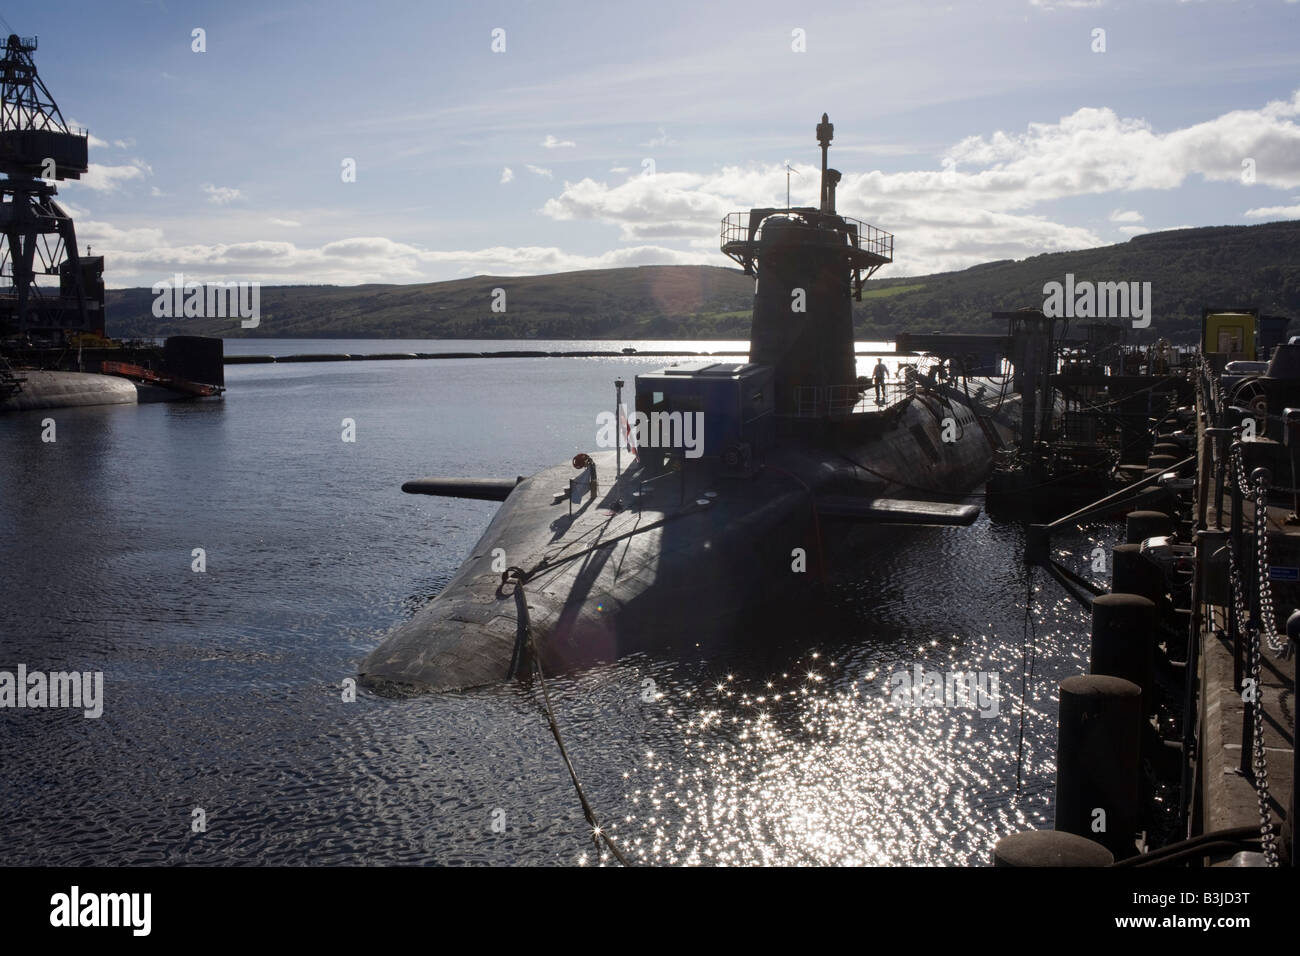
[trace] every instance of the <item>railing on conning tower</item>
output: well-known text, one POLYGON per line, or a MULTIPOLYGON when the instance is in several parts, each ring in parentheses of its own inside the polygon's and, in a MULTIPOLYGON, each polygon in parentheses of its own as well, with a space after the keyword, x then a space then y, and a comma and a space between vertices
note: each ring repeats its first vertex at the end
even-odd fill
POLYGON ((869 382, 846 385, 824 386, 795 386, 795 405, 794 418, 836 418, 877 413, 911 399, 916 393, 916 379, 910 375, 901 380, 884 383, 883 397, 878 399, 875 385, 869 382))
MULTIPOLYGON (((848 229, 839 231, 845 232, 856 251, 889 262, 893 259, 894 236, 863 221, 848 216, 836 215, 848 229)), ((763 223, 759 223, 752 238, 750 234, 752 211, 731 212, 722 219, 720 242, 722 251, 743 264, 744 252, 740 247, 758 242, 762 237, 763 223)), ((791 210, 779 209, 770 211, 769 215, 800 215, 803 210, 791 210)))
POLYGON ((859 220, 832 213, 823 213, 811 208, 761 208, 729 214, 723 218, 721 228, 721 251, 740 264, 746 275, 756 275, 755 263, 759 257, 763 227, 768 219, 779 216, 799 218, 811 230, 823 230, 843 237, 846 264, 853 272, 853 296, 860 301, 864 283, 882 266, 893 261, 893 235, 859 220))

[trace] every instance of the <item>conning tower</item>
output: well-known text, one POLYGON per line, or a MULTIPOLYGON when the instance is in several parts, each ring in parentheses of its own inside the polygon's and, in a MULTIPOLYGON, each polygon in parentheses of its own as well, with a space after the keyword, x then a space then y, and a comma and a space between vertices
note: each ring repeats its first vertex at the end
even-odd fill
POLYGON ((826 166, 834 127, 824 113, 816 131, 822 154, 819 207, 758 208, 730 214, 722 220, 721 250, 757 278, 751 332, 750 362, 773 367, 777 414, 823 417, 844 401, 836 394, 857 382, 851 294, 860 300, 863 282, 881 266, 892 261, 893 236, 865 223, 836 213, 835 193, 842 174, 826 166))

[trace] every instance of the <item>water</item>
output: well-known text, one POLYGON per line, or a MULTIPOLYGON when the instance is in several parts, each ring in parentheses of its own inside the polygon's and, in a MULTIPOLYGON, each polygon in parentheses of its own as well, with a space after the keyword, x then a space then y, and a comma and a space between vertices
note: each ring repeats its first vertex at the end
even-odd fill
MULTIPOLYGON (((440 591, 491 517, 495 504, 402 495, 402 480, 431 473, 501 476, 525 475, 590 448, 597 411, 613 403, 612 381, 662 365, 663 359, 504 359, 230 366, 225 401, 14 414, 0 418, 0 670, 104 672, 104 715, 96 721, 67 710, 0 710, 0 864, 600 863, 534 691, 519 684, 399 702, 361 694, 345 704, 342 685, 386 631, 440 591), (55 418, 57 442, 41 442, 43 418, 55 418), (355 420, 356 443, 341 441, 343 418, 355 420), (205 549, 206 573, 193 572, 194 548, 205 549)), ((1086 669, 1086 615, 1040 572, 1030 620, 1019 527, 982 518, 972 528, 910 531, 895 549, 841 569, 834 586, 834 614, 784 642, 713 661, 644 655, 549 681, 558 719, 592 804, 634 859, 664 863, 983 864, 997 836, 1050 822, 1057 680, 1086 669), (999 713, 890 707, 890 674, 922 668, 997 673, 999 713)), ((231 352, 448 350, 465 343, 349 342, 228 342, 231 352)), ((1062 542, 1062 559, 1084 574, 1102 531, 1062 542)), ((609 344, 496 342, 477 347, 578 349, 609 344)), ((718 349, 726 343, 659 343, 660 347, 718 349)))

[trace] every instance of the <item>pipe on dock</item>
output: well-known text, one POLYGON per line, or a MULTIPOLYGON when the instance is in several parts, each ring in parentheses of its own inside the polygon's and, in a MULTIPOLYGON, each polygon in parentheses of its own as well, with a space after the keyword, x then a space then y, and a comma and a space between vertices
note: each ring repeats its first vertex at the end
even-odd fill
POLYGON ((992 860, 994 867, 1104 867, 1114 864, 1114 855, 1100 843, 1068 832, 1048 830, 1030 830, 1010 835, 999 840, 993 849, 992 860))
POLYGON ((1204 603, 1226 607, 1232 605, 1229 568, 1229 532, 1225 531, 1207 529, 1196 533, 1196 543, 1198 560, 1203 561, 1205 566, 1204 582, 1201 591, 1201 599, 1204 603))
MULTIPOLYGON (((1157 495, 1164 496, 1168 493, 1161 489, 1152 487, 1164 471, 1160 470, 1146 469, 1152 473, 1140 481, 1119 490, 1070 514, 1057 519, 1045 526, 1049 531, 1094 518, 1131 502, 1139 491, 1151 493, 1151 498, 1143 500, 1152 500, 1157 495)), ((1179 467, 1192 464, 1195 460, 1195 456, 1191 456, 1179 463, 1179 467)))
POLYGON ((1090 659, 1090 674, 1120 678, 1139 686, 1142 693, 1142 713, 1153 714, 1156 705, 1155 668, 1155 650, 1157 623, 1155 602, 1136 594, 1112 593, 1097 597, 1092 604, 1092 625, 1090 659))
POLYGON ((1058 749, 1055 829, 1096 841, 1121 859, 1133 855, 1139 803, 1139 760, 1141 733, 1141 689, 1130 681, 1114 676, 1080 675, 1061 680, 1059 691, 1058 749))

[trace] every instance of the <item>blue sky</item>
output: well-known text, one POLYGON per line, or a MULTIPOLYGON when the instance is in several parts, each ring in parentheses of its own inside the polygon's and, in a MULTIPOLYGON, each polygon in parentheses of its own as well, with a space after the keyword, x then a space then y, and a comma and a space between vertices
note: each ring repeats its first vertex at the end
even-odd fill
POLYGON ((717 249, 718 219, 728 211, 784 203, 786 159, 802 172, 791 180, 795 205, 814 201, 818 158, 814 127, 824 110, 836 125, 830 163, 844 173, 839 210, 896 233, 896 262, 879 275, 900 276, 1122 241, 1143 230, 1300 218, 1300 4, 1283 0, 1012 0, 928 5, 920 0, 837 2, 473 3, 413 2, 79 2, 0 4, 0 13, 17 34, 40 36, 36 63, 67 119, 92 132, 91 175, 58 188, 77 220, 79 239, 104 255, 109 286, 148 285, 181 271, 189 278, 313 283, 408 282, 659 263, 730 263, 717 249), (206 52, 191 51, 195 28, 205 30, 206 52), (355 183, 341 177, 346 159, 356 160, 355 183), (496 28, 504 29, 505 52, 491 50, 496 28))

